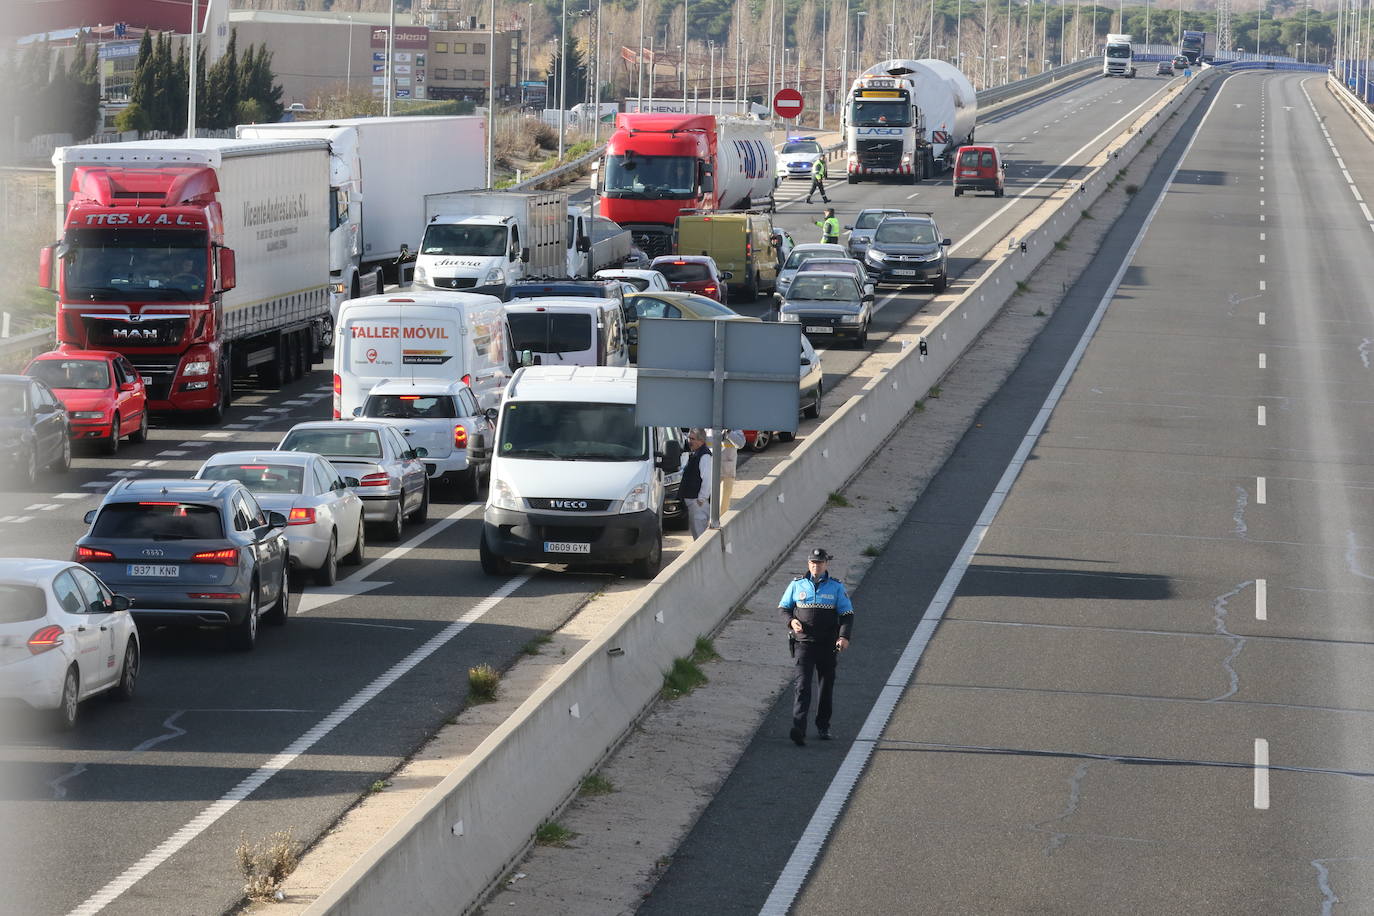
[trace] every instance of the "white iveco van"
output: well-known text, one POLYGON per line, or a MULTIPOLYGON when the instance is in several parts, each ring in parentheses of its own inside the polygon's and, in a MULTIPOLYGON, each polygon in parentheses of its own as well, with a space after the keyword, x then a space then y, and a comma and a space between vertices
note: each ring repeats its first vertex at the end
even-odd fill
POLYGON ((637 578, 652 578, 661 566, 665 476, 678 471, 681 446, 676 429, 638 426, 635 421, 636 370, 629 368, 555 366, 547 364, 519 369, 508 387, 499 418, 480 551, 483 570, 492 576, 509 574, 511 561, 627 565, 637 578))
POLYGON ((346 301, 340 306, 335 345, 333 388, 333 417, 352 418, 354 409, 363 405, 371 388, 385 380, 417 380, 462 381, 471 387, 483 408, 496 407, 509 378, 519 363, 511 348, 505 314, 499 299, 487 295, 411 288, 394 294, 369 296, 346 301))

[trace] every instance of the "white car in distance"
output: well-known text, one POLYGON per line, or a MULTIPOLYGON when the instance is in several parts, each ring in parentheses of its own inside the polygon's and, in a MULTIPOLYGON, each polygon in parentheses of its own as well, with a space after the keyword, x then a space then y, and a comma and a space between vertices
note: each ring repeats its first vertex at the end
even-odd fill
POLYGON ((482 481, 489 477, 492 445, 495 434, 496 408, 481 409, 473 390, 462 382, 418 379, 414 381, 386 381, 371 390, 362 407, 355 409, 354 416, 387 424, 398 430, 412 447, 425 449, 424 465, 431 481, 455 484, 464 499, 478 499, 482 481))
POLYGON ((291 565, 299 572, 311 572, 315 584, 327 587, 336 583, 338 564, 360 565, 363 559, 365 540, 362 499, 350 488, 359 484, 356 478, 346 477, 323 457, 300 451, 223 452, 207 459, 193 476, 200 480, 238 480, 251 492, 263 510, 279 512, 287 518, 287 536, 291 565))
POLYGON ((116 699, 132 700, 141 663, 140 643, 135 623, 129 611, 130 599, 113 593, 98 577, 77 563, 44 559, 0 558, 0 699, 17 701, 33 709, 52 714, 57 727, 68 730, 76 724, 80 702, 98 694, 112 691, 116 699))
POLYGON ((613 268, 599 271, 594 275, 598 279, 614 279, 633 285, 636 292, 670 291, 672 287, 662 273, 656 270, 642 269, 613 268))

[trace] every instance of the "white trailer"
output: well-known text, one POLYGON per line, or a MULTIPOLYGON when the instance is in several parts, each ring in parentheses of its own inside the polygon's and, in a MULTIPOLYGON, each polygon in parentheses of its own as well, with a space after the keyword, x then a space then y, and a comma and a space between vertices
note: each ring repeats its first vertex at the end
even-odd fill
POLYGON ((866 70, 852 84, 843 117, 848 154, 847 175, 849 183, 865 180, 895 180, 914 183, 949 167, 955 149, 973 140, 977 109, 976 95, 966 75, 948 63, 937 59, 912 60, 894 59, 881 62, 866 70))
POLYGON ((1133 52, 1130 34, 1107 34, 1103 60, 1103 75, 1109 77, 1115 76, 1133 79, 1136 74, 1133 58, 1133 52))
POLYGON ((486 119, 474 116, 445 117, 379 117, 237 126, 239 138, 259 139, 316 138, 329 142, 331 153, 331 202, 336 215, 330 245, 331 305, 336 315, 339 301, 382 292, 384 284, 404 281, 406 264, 413 254, 424 219, 424 196, 485 187, 485 158, 470 153, 485 148, 486 119))
POLYGON ((440 289, 458 289, 506 297, 510 283, 533 277, 564 278, 567 274, 568 197, 566 191, 482 191, 431 194, 423 197, 425 219, 415 270, 415 284, 440 289))

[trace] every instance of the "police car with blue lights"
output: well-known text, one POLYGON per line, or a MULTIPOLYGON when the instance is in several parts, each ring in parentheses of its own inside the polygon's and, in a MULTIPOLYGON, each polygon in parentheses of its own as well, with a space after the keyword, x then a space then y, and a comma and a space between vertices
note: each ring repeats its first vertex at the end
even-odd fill
POLYGON ((789 139, 779 148, 777 158, 777 175, 779 179, 793 178, 811 180, 814 162, 823 156, 823 151, 819 142, 813 137, 797 137, 789 139))

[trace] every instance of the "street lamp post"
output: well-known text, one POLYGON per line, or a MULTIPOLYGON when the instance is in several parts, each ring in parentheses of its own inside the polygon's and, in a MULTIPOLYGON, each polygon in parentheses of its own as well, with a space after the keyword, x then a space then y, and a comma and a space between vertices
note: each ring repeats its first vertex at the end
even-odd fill
POLYGON ((826 53, 828 45, 828 16, 830 5, 830 0, 825 0, 823 11, 820 81, 818 89, 818 118, 819 130, 824 131, 825 127, 827 76, 827 62, 826 53))
POLYGON ((385 88, 384 113, 388 117, 392 115, 393 101, 395 93, 394 70, 394 43, 396 10, 395 5, 395 0, 391 0, 389 7, 389 22, 387 34, 385 57, 386 56, 384 84, 385 88))
POLYGON ((956 67, 962 70, 962 42, 961 38, 962 22, 962 0, 958 0, 956 7, 956 40, 954 54, 954 63, 956 67))
POLYGON ((644 30, 645 4, 642 0, 639 4, 639 36, 635 54, 637 85, 637 98, 642 101, 644 97, 643 85, 644 77, 644 30))
POLYGON ((488 31, 488 76, 486 150, 486 186, 491 189, 494 185, 494 140, 496 108, 495 41, 495 0, 490 0, 488 31))
POLYGON ((353 31, 353 19, 351 15, 347 15, 349 27, 348 32, 348 48, 346 68, 346 94, 351 96, 352 69, 353 31))
POLYGON ((684 105, 687 97, 687 61, 689 46, 688 17, 688 0, 683 0, 683 26, 682 55, 683 65, 682 69, 683 77, 683 91, 684 105))
POLYGON ((559 136, 558 155, 561 162, 565 150, 566 108, 567 54, 568 50, 567 33, 567 0, 562 0, 560 28, 559 65, 559 136))

